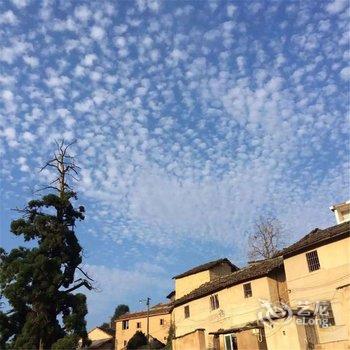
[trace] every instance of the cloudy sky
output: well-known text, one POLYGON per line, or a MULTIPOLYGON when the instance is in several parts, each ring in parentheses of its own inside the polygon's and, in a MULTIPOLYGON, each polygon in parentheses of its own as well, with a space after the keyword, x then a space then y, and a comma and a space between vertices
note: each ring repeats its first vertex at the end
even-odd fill
POLYGON ((171 276, 197 264, 221 257, 228 257, 240 267, 246 262, 246 234, 257 216, 273 213, 286 225, 289 242, 299 238, 313 228, 333 225, 334 219, 328 207, 349 198, 348 116, 350 68, 349 31, 349 10, 347 1, 158 1, 56 1, 6 0, 0 2, 0 146, 1 168, 1 243, 7 250, 22 242, 9 234, 9 222, 15 215, 10 208, 23 206, 37 186, 50 180, 50 173, 38 174, 38 170, 53 151, 55 139, 78 140, 72 149, 81 167, 80 182, 74 184, 79 194, 78 204, 86 205, 87 219, 76 228, 85 252, 85 267, 95 278, 99 291, 89 294, 89 327, 105 321, 118 303, 127 303, 135 310, 142 307, 137 300, 150 296, 154 302, 161 301, 173 287, 171 276))

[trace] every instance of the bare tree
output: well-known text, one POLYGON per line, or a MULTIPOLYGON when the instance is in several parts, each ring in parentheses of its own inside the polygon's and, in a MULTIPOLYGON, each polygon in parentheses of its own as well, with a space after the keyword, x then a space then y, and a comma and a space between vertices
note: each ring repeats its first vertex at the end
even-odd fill
POLYGON ((271 258, 280 249, 283 244, 284 232, 284 228, 280 221, 274 217, 266 217, 260 216, 255 222, 252 231, 248 235, 248 258, 252 260, 264 259, 271 258))

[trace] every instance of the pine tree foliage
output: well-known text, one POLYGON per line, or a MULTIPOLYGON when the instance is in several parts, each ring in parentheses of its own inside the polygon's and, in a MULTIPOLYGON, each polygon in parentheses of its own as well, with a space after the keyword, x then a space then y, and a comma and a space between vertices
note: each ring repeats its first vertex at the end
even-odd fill
POLYGON ((11 223, 11 232, 17 236, 22 236, 24 240, 32 243, 30 248, 22 247, 17 248, 7 253, 1 248, 0 253, 0 294, 8 303, 10 307, 9 311, 0 311, 0 348, 5 348, 5 343, 15 349, 59 349, 61 344, 76 342, 81 337, 83 345, 88 343, 85 317, 87 313, 86 299, 85 295, 75 292, 81 287, 92 289, 90 277, 84 272, 80 266, 82 262, 82 249, 74 232, 76 222, 84 219, 84 206, 75 208, 72 203, 77 198, 76 193, 68 186, 68 178, 76 176, 78 167, 75 165, 74 158, 68 155, 67 150, 69 146, 64 146, 63 141, 58 147, 53 159, 48 162, 44 167, 52 167, 59 176, 44 190, 52 192, 37 199, 31 200, 24 209, 19 211, 23 216, 11 223), (83 277, 78 279, 77 272, 83 277))

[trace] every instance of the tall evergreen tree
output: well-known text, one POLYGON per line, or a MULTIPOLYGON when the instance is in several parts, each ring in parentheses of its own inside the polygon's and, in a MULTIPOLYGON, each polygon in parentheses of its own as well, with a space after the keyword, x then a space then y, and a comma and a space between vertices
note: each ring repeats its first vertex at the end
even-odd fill
POLYGON ((10 343, 10 347, 16 349, 58 349, 65 344, 71 344, 76 343, 80 337, 84 345, 88 343, 85 318, 87 311, 85 295, 75 291, 82 287, 92 290, 91 280, 80 266, 82 262, 82 249, 74 232, 76 220, 83 220, 85 211, 83 205, 75 209, 71 201, 77 199, 76 194, 68 184, 69 177, 73 177, 77 172, 77 167, 73 158, 67 152, 69 145, 65 146, 62 141, 58 146, 53 158, 43 168, 50 167, 58 174, 57 179, 44 189, 51 191, 39 199, 31 200, 24 209, 20 210, 22 217, 11 222, 11 232, 18 236, 23 236, 24 240, 33 242, 30 248, 20 247, 7 253, 1 248, 0 253, 0 295, 4 297, 10 307, 8 312, 0 311, 0 348, 4 347, 6 342, 10 343), (81 277, 77 277, 78 271, 81 277))

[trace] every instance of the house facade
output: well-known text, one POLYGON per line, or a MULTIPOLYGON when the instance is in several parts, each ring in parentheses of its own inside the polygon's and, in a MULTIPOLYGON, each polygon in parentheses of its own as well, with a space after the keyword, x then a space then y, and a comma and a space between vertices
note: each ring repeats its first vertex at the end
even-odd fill
POLYGON ((114 350, 114 346, 115 338, 114 340, 115 330, 110 328, 106 329, 101 327, 96 327, 94 328, 88 332, 88 337, 91 342, 91 343, 88 348, 89 349, 111 350, 114 350))
MULTIPOLYGON (((170 324, 174 327, 173 350, 307 350, 350 350, 350 201, 335 205, 330 208, 335 214, 337 225, 324 229, 315 229, 293 244, 279 252, 272 258, 254 262, 243 268, 239 268, 226 259, 219 259, 193 268, 174 277, 175 290, 168 295, 170 303, 150 309, 149 315, 151 336, 165 343, 169 333, 170 324)), ((124 349, 129 339, 139 330, 146 334, 147 312, 125 314, 116 321, 116 350, 124 349)))
MULTIPOLYGON (((141 311, 143 312, 127 313, 116 319, 116 332, 115 349, 118 350, 126 349, 127 343, 137 331, 142 331, 146 336, 147 332, 147 311, 141 311)), ((150 338, 162 343, 166 344, 171 323, 171 319, 172 303, 162 304, 150 308, 149 315, 149 330, 150 338)))
POLYGON ((201 349, 221 349, 232 350, 237 348, 242 349, 266 349, 266 345, 263 326, 257 323, 257 315, 264 310, 262 300, 273 302, 287 299, 288 295, 284 278, 283 261, 280 257, 252 264, 247 267, 213 279, 174 301, 173 318, 175 326, 175 338, 173 344, 175 350, 186 349, 190 350, 190 344, 202 343, 201 349))

